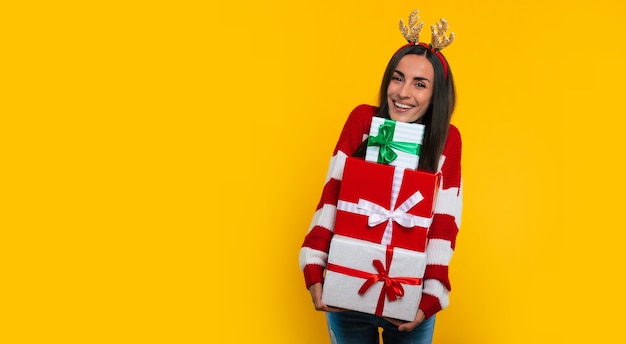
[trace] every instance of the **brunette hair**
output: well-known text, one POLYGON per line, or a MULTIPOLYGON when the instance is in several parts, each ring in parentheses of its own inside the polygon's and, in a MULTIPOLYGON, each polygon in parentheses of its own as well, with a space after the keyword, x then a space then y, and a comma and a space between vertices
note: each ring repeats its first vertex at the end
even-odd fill
MULTIPOLYGON (((433 64, 434 72, 433 92, 430 107, 420 120, 425 125, 425 129, 418 168, 434 172, 438 170, 439 159, 443 151, 447 138, 451 117, 455 107, 456 95, 452 73, 448 64, 447 77, 444 73, 442 62, 435 52, 426 47, 419 45, 408 45, 398 50, 391 58, 384 73, 379 93, 379 109, 376 116, 389 119, 389 106, 387 98, 387 90, 399 62, 405 55, 412 54, 424 56, 433 64)), ((445 57, 441 57, 446 62, 445 57)))

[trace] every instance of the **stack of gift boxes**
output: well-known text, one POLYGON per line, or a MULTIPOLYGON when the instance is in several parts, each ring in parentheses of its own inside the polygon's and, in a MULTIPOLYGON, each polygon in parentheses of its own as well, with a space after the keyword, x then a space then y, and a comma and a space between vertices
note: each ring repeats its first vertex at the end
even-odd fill
POLYGON ((408 321, 414 320, 421 296, 423 277, 426 265, 425 249, 428 229, 432 221, 435 200, 440 181, 440 174, 417 170, 424 129, 422 124, 400 122, 374 117, 370 130, 365 160, 348 157, 345 166, 340 191, 333 237, 331 241, 323 291, 322 300, 327 305, 408 321))

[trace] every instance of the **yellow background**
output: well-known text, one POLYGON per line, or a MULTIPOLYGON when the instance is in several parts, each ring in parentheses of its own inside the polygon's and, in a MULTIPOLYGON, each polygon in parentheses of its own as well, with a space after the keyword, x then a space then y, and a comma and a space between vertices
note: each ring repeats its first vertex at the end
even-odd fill
POLYGON ((623 199, 622 152, 624 59, 624 1, 373 1, 175 1, 18 2, 3 4, 0 11, 0 85, 0 164, 2 169, 0 223, 0 343, 215 343, 266 343, 327 343, 323 314, 314 311, 297 264, 298 251, 319 197, 333 146, 349 111, 359 103, 375 103, 382 72, 391 54, 404 43, 396 25, 417 6, 426 25, 422 38, 429 39, 428 25, 445 16, 458 39, 445 51, 457 81, 458 107, 453 119, 463 136, 464 209, 463 221, 451 267, 453 288, 450 307, 438 315, 434 343, 623 343, 623 199))

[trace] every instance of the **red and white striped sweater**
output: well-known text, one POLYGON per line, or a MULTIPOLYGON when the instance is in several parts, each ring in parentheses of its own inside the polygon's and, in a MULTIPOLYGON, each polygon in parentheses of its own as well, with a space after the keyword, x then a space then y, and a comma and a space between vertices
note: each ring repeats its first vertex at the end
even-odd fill
MULTIPOLYGON (((448 276, 448 267, 454 250, 461 219, 462 198, 461 175, 461 141, 460 134, 456 127, 450 125, 448 136, 442 156, 439 162, 439 170, 442 174, 442 181, 436 201, 434 218, 428 232, 428 243, 426 249, 427 265, 424 277, 423 292, 419 307, 428 317, 445 308, 449 302, 448 296, 451 288, 448 276)), ((378 108, 368 105, 359 105, 351 113, 345 123, 331 160, 321 197, 308 232, 301 247, 299 261, 304 274, 306 286, 323 281, 330 243, 333 233, 340 185, 346 158, 352 155, 368 136, 372 120, 378 108)))

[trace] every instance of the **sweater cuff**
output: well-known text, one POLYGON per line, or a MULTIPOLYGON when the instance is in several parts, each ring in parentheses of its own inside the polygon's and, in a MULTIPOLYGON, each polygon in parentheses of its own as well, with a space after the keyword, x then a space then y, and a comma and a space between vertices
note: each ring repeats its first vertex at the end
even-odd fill
POLYGON ((322 283, 323 281, 324 268, 320 265, 314 264, 310 264, 305 266, 303 270, 305 281, 305 285, 307 289, 313 284, 318 283, 322 283))
POLYGON ((440 304, 438 298, 429 294, 422 294, 422 296, 419 307, 424 313, 427 319, 433 315, 442 309, 440 304))

